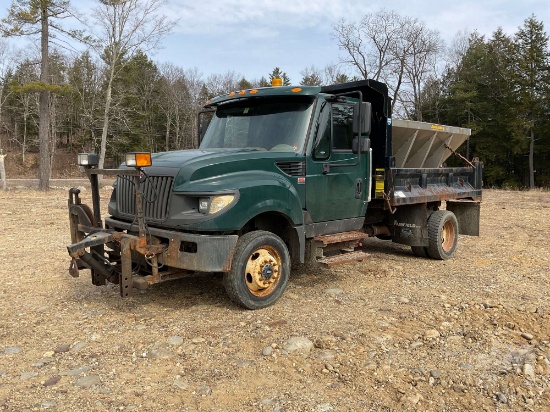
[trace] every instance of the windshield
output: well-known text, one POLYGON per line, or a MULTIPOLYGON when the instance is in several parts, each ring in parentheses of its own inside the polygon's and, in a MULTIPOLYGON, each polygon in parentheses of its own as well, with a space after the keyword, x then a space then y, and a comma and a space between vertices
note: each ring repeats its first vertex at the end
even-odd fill
POLYGON ((249 100, 242 102, 238 102, 227 107, 218 107, 200 146, 201 149, 224 148, 244 148, 275 151, 301 153, 304 144, 313 104, 313 98, 309 96, 297 96, 291 99, 287 98, 249 100))

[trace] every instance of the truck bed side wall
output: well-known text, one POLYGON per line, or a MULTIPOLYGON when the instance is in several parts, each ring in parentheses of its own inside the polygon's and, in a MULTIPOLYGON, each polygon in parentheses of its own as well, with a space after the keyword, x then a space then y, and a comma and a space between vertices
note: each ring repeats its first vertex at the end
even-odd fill
MULTIPOLYGON (((388 221, 392 230, 392 241, 414 246, 427 246, 428 242, 426 226, 430 203, 437 207, 442 201, 447 201, 447 209, 453 212, 457 218, 460 234, 475 236, 479 236, 480 206, 482 187, 482 163, 476 163, 474 168, 401 169, 391 167, 388 171, 386 188, 389 188, 389 202, 394 213, 389 217, 388 221)), ((391 215, 391 210, 386 212, 391 215)))
POLYGON ((460 199, 468 199, 480 201, 482 194, 481 182, 482 164, 478 162, 475 168, 444 168, 422 169, 411 169, 389 168, 387 177, 386 188, 390 195, 390 202, 392 206, 460 199))

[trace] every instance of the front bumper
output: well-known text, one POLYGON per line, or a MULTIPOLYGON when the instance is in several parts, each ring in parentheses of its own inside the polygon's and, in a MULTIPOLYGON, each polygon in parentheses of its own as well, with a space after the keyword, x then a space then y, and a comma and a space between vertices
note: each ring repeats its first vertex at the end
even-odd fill
POLYGON ((79 269, 87 268, 92 270, 92 283, 96 285, 104 285, 107 281, 119 284, 121 296, 131 296, 133 288, 143 289, 152 284, 175 278, 184 273, 195 272, 226 272, 230 270, 235 247, 238 239, 238 235, 208 235, 192 234, 156 228, 148 228, 145 236, 134 235, 132 231, 136 229, 135 225, 110 218, 105 218, 105 229, 95 228, 88 232, 87 227, 78 227, 88 234, 81 240, 67 247, 69 254, 73 258, 69 271, 73 277, 79 276, 79 269), (139 273, 139 262, 148 262, 150 273, 139 273), (105 246, 109 249, 106 253, 105 246))
MULTIPOLYGON (((147 230, 148 235, 152 236, 160 240, 166 246, 164 252, 158 255, 159 263, 168 266, 191 271, 210 272, 228 272, 231 268, 231 263, 234 249, 238 239, 238 235, 205 235, 185 233, 175 231, 149 227, 147 230)), ((114 219, 110 218, 105 218, 105 226, 112 229, 130 231, 132 230, 132 224, 114 219)), ((135 231, 135 224, 133 228, 135 231)))

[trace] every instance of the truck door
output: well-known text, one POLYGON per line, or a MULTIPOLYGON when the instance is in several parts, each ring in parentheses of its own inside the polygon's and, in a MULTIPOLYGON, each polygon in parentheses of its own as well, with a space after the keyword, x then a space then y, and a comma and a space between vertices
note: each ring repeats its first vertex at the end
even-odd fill
POLYGON ((306 162, 306 207, 314 223, 321 222, 362 217, 366 211, 369 187, 370 165, 369 156, 365 154, 361 155, 358 164, 358 155, 352 152, 353 128, 353 104, 326 102, 322 107, 311 153, 306 162))

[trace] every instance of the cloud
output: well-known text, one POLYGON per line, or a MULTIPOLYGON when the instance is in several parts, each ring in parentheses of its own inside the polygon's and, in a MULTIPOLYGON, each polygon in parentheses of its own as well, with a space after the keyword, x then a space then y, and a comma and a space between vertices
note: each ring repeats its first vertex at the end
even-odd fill
POLYGON ((318 33, 331 33, 333 24, 343 17, 350 22, 358 20, 367 13, 383 10, 395 10, 401 15, 415 17, 424 22, 428 27, 439 31, 443 39, 448 42, 461 30, 476 31, 489 36, 500 26, 509 34, 513 33, 531 13, 535 13, 538 19, 544 21, 549 18, 549 8, 543 6, 547 0, 526 0, 522 2, 515 0, 465 0, 461 2, 441 2, 441 0, 398 0, 391 2, 376 0, 369 2, 357 0, 216 0, 211 2, 192 0, 169 0, 166 7, 166 15, 180 18, 179 24, 175 31, 182 34, 198 36, 231 36, 233 41, 243 42, 256 39, 274 39, 294 31, 318 33))
POLYGON ((300 0, 281 0, 277 1, 269 0, 218 0, 211 2, 184 0, 171 0, 167 6, 168 15, 180 17, 180 24, 176 30, 182 33, 195 34, 220 34, 239 33, 257 38, 268 37, 274 37, 290 29, 318 28, 324 26, 329 26, 342 16, 352 16, 365 7, 357 4, 356 0, 300 0))

